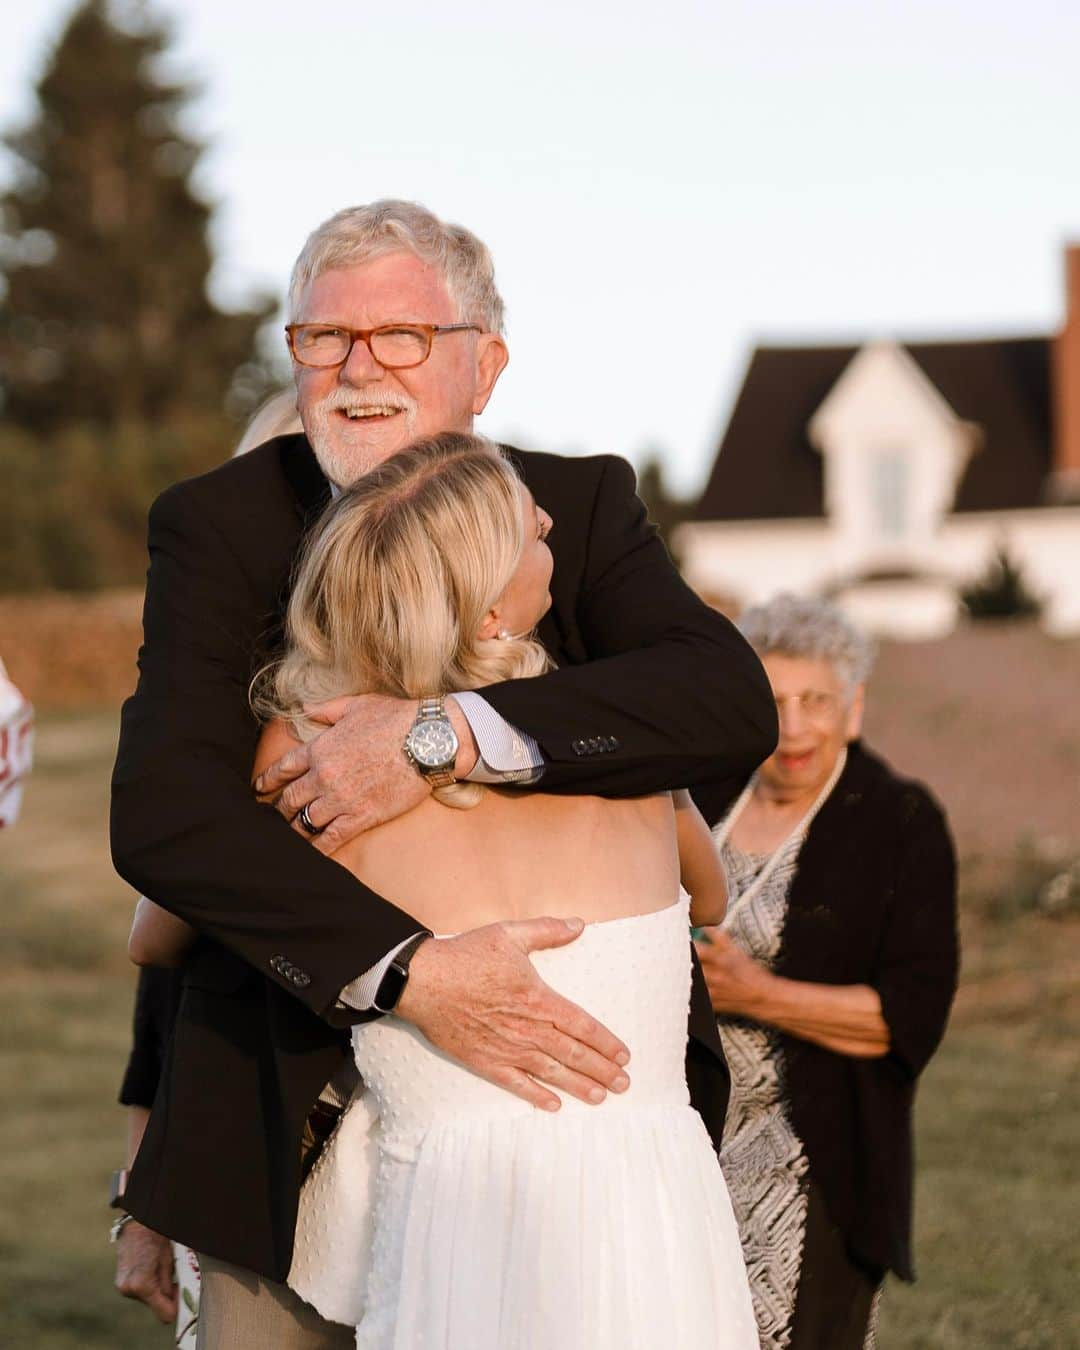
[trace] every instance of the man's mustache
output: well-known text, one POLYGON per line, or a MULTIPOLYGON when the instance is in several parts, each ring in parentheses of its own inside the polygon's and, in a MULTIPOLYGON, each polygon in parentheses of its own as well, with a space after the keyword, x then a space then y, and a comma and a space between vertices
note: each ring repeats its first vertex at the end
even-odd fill
POLYGON ((320 412, 380 410, 391 409, 407 413, 415 412, 417 405, 415 401, 396 391, 362 393, 345 390, 335 390, 317 405, 320 412))

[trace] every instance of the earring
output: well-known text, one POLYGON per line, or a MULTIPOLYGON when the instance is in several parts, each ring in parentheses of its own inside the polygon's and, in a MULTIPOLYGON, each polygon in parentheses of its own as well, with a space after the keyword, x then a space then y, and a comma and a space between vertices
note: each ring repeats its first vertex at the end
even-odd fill
POLYGON ((505 629, 500 629, 497 634, 497 638, 504 641, 512 640, 513 636, 505 629))

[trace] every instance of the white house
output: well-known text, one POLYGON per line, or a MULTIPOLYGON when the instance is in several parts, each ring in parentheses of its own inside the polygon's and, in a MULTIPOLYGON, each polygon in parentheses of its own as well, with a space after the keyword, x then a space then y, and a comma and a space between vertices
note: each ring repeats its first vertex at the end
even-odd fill
POLYGON ((675 538, 688 582, 703 593, 741 605, 764 600, 782 590, 829 594, 874 632, 893 637, 928 638, 948 633, 959 617, 958 589, 981 575, 1002 547, 1044 603, 1043 624, 1057 635, 1080 633, 1080 246, 1066 252, 1067 319, 1057 337, 930 343, 871 342, 861 347, 757 348, 693 522, 682 525, 675 538))

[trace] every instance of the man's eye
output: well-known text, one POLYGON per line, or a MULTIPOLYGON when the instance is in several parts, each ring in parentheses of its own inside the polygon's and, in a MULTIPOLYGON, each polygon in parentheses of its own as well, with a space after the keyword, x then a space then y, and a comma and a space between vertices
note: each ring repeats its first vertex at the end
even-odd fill
POLYGON ((324 327, 312 327, 299 330, 299 338, 302 346, 309 347, 326 343, 339 341, 344 334, 342 329, 330 326, 324 327))

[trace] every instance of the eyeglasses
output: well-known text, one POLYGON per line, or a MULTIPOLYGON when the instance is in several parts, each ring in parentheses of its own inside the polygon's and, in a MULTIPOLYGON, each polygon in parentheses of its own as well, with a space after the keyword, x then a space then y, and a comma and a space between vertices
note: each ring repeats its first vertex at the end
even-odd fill
POLYGON ((782 716, 785 710, 785 705, 794 705, 807 720, 815 722, 828 721, 838 708, 840 701, 839 695, 832 692, 808 690, 801 693, 775 697, 775 702, 778 712, 782 716))
POLYGON ((292 323, 285 327, 290 353, 299 364, 317 368, 331 368, 343 365, 348 359, 356 340, 364 342, 376 363, 387 369, 405 369, 423 364, 429 357, 434 336, 441 333, 464 331, 482 331, 479 325, 465 323, 446 325, 420 324, 387 324, 365 330, 353 329, 340 325, 309 323, 292 323))

